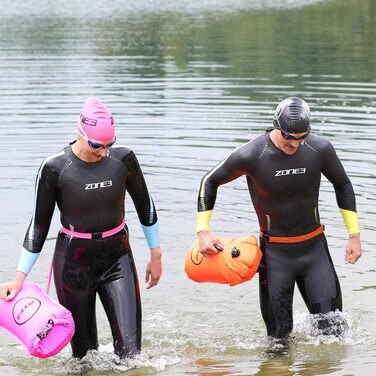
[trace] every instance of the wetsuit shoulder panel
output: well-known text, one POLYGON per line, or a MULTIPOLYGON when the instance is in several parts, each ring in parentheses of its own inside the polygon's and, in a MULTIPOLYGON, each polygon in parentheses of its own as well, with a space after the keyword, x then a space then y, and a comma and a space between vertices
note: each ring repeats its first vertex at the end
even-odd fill
POLYGON ((211 170, 202 178, 199 191, 198 204, 198 212, 201 212, 213 209, 215 203, 218 187, 239 177, 247 173, 251 170, 253 165, 262 154, 264 149, 266 148, 266 135, 262 135, 236 148, 230 155, 211 170))
POLYGON ((126 160, 133 152, 130 148, 123 146, 119 147, 112 147, 111 150, 110 155, 111 153, 111 157, 119 160, 125 163, 126 160))

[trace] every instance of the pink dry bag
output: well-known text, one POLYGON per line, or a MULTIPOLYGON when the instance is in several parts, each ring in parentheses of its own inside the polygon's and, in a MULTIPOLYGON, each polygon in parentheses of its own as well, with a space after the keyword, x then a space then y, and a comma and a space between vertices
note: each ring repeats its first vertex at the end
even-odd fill
POLYGON ((12 334, 16 336, 26 348, 30 355, 42 358, 46 358, 55 355, 66 346, 73 336, 75 328, 71 312, 52 299, 36 284, 25 282, 22 288, 15 298, 11 301, 0 299, 0 326, 5 328, 12 334))

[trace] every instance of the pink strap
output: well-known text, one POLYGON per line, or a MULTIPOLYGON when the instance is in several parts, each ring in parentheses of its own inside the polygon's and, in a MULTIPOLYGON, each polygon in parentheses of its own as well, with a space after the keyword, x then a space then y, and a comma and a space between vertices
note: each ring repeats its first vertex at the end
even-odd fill
MULTIPOLYGON (((75 237, 85 239, 92 239, 94 234, 90 233, 83 233, 68 229, 63 226, 61 229, 62 232, 73 237, 75 237)), ((108 237, 117 233, 123 229, 125 225, 125 224, 124 220, 120 225, 112 229, 101 233, 101 237, 104 238, 108 237)))
POLYGON ((90 233, 83 233, 75 231, 68 229, 63 226, 62 225, 61 231, 64 233, 73 237, 76 237, 86 239, 92 239, 92 234, 90 233))
POLYGON ((124 228, 125 224, 124 220, 121 224, 113 229, 106 231, 102 232, 102 238, 105 238, 113 235, 119 232, 124 228))
POLYGON ((53 269, 53 259, 51 262, 49 274, 47 283, 46 292, 48 296, 50 292, 51 281, 52 279, 53 269))

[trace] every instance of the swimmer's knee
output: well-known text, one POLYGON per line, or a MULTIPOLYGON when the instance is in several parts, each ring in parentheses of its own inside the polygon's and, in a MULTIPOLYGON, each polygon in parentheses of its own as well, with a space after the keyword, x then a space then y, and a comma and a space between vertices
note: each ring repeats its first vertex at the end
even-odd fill
POLYGON ((342 299, 340 294, 337 294, 336 298, 331 298, 323 300, 321 302, 308 305, 309 310, 311 314, 325 314, 329 312, 340 311, 342 311, 342 299))

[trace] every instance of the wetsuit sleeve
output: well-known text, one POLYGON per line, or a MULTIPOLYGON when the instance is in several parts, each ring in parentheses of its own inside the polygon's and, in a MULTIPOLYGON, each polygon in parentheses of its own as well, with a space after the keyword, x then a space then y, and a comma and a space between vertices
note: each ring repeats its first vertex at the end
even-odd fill
POLYGON ((154 203, 151 196, 148 191, 146 183, 140 166, 134 153, 130 152, 125 161, 128 168, 127 179, 126 183, 127 189, 133 201, 149 248, 154 248, 160 246, 159 231, 159 227, 157 215, 154 203))
POLYGON ((360 231, 358 221, 356 207, 356 201, 354 191, 351 182, 346 173, 341 162, 338 157, 332 144, 328 142, 325 148, 323 155, 324 156, 322 172, 327 179, 332 183, 335 190, 337 203, 349 234, 357 233, 360 231))
POLYGON ((27 274, 28 274, 39 255, 48 233, 55 205, 56 189, 58 174, 53 166, 46 162, 46 159, 42 164, 37 175, 35 185, 35 198, 33 215, 25 236, 20 258, 19 264, 17 269, 27 274))
POLYGON ((224 160, 217 165, 202 178, 199 191, 197 209, 198 209, 196 225, 196 233, 203 231, 209 231, 209 224, 216 199, 218 187, 239 177, 246 173, 245 163, 247 159, 241 148, 237 148, 224 160))

